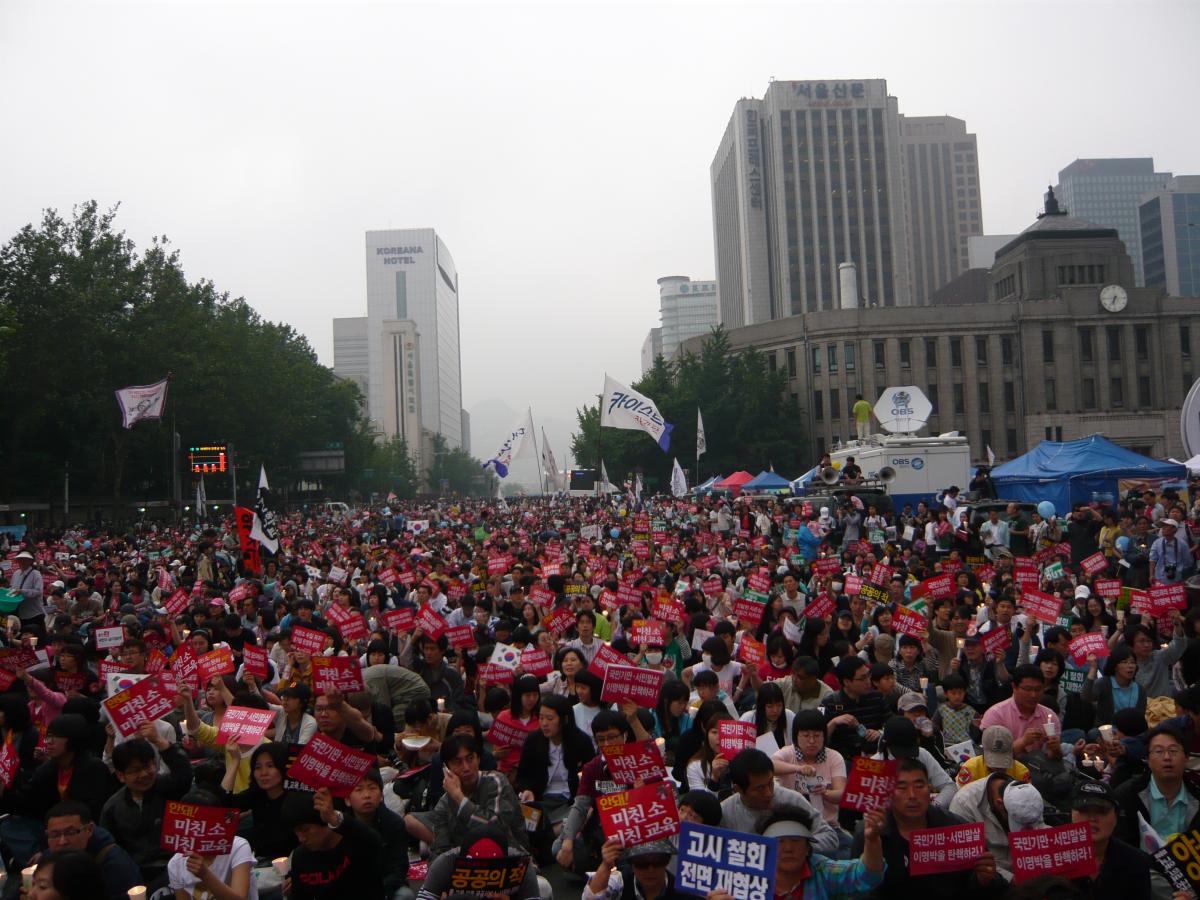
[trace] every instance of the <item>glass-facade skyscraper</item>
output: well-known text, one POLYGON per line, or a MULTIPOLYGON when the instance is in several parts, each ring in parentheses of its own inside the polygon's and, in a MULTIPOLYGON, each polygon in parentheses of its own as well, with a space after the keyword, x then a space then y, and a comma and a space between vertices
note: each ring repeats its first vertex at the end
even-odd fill
POLYGON ((1173 177, 1161 189, 1146 195, 1139 206, 1140 235, 1145 271, 1145 286, 1162 286, 1170 297, 1200 297, 1200 176, 1173 177))

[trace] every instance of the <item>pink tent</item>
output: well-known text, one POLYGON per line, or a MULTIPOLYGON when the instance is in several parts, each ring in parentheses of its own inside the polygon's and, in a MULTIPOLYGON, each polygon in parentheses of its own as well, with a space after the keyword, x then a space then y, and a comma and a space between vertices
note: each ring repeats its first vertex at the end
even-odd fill
POLYGON ((754 476, 750 473, 743 470, 739 470, 721 481, 712 486, 714 490, 727 490, 736 495, 740 493, 742 485, 753 480, 754 476))

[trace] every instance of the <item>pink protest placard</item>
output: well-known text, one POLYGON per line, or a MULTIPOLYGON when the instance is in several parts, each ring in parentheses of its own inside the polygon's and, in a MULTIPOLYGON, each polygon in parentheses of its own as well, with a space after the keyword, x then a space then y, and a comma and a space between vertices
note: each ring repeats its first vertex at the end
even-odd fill
POLYGON ((865 812, 884 807, 890 800, 895 789, 897 760, 874 760, 863 757, 855 757, 839 806, 843 808, 865 812))
POLYGON ((1097 870, 1094 845, 1089 824, 1081 822, 1050 828, 1013 832, 1008 835, 1014 881, 1018 884, 1046 872, 1068 879, 1095 875, 1097 870))
POLYGON ((273 711, 238 707, 234 706, 226 710, 218 730, 217 743, 223 745, 232 739, 240 746, 252 746, 261 741, 266 732, 274 723, 276 717, 273 711))
POLYGON ((647 783, 665 778, 665 763, 656 743, 652 739, 602 748, 608 768, 614 780, 620 784, 632 785, 638 780, 647 783))
POLYGON ((1011 643, 1011 634, 1007 628, 995 627, 979 634, 983 650, 986 655, 991 656, 994 652, 1007 650, 1011 643))
POLYGON ((836 599, 830 595, 825 593, 821 593, 807 603, 803 610, 803 614, 806 618, 823 619, 833 614, 836 609, 836 599))
POLYGON ((597 797, 595 802, 599 813, 602 831, 606 838, 617 840, 623 847, 632 847, 667 838, 679 832, 680 821, 673 786, 666 782, 660 781, 643 787, 597 797))
POLYGON ((424 633, 435 640, 446 631, 446 623, 442 616, 427 605, 419 608, 415 614, 414 619, 416 627, 420 628, 424 633))
POLYGON ((160 836, 160 846, 164 849, 173 852, 206 856, 226 855, 230 853, 241 815, 238 809, 189 804, 177 801, 168 801, 165 809, 160 836))
POLYGON ((629 665, 630 661, 625 655, 613 649, 608 643, 601 645, 588 670, 602 679, 604 678, 607 668, 611 665, 629 665))
POLYGON ((1042 622, 1052 625, 1056 623, 1062 611, 1062 601, 1057 597, 1035 590, 1023 590, 1021 596, 1021 605, 1026 613, 1042 622))
POLYGON ((477 647, 474 629, 469 625, 461 625, 448 628, 445 633, 449 644, 452 648, 459 650, 472 649, 477 647))
POLYGON ((508 685, 514 683, 515 675, 511 667, 489 662, 478 665, 478 681, 485 685, 508 685))
POLYGON ((613 702, 632 701, 645 708, 656 708, 665 675, 665 671, 646 669, 634 666, 609 665, 605 673, 601 698, 602 702, 613 702))
POLYGON ((520 658, 520 666, 524 672, 540 677, 548 675, 553 669, 552 659, 546 651, 538 649, 532 646, 528 646, 522 652, 520 658))
MULTIPOLYGON (((523 728, 513 722, 497 718, 486 736, 487 742, 498 748, 511 748, 522 747, 529 736, 532 729, 523 728)), ((536 728, 537 724, 535 720, 532 725, 536 728)))
POLYGON ((951 826, 913 831, 909 837, 909 874, 915 876, 973 869, 979 858, 986 850, 983 822, 972 822, 951 826))
POLYGON ((893 613, 893 628, 896 632, 918 638, 924 638, 928 631, 928 620, 923 613, 899 605, 893 613))
POLYGON ((754 747, 757 739, 757 729, 754 723, 731 720, 723 720, 718 723, 718 748, 720 755, 731 761, 742 750, 754 747))
POLYGON ((843 590, 847 596, 856 596, 860 594, 864 582, 861 576, 851 574, 845 576, 843 590))
POLYGON ((351 748, 318 732, 305 746, 287 771, 288 778, 294 779, 315 789, 328 788, 335 797, 347 797, 362 777, 375 763, 375 756, 351 748))
POLYGON ((761 621, 766 609, 766 603, 746 597, 740 597, 734 600, 733 609, 733 614, 739 621, 756 627, 761 621))
POLYGON ((629 635, 629 642, 632 647, 638 647, 642 645, 663 646, 666 641, 666 627, 664 622, 652 619, 637 619, 632 624, 629 635))
POLYGON ((383 623, 390 632, 412 632, 415 627, 414 612, 410 607, 385 611, 383 615, 383 623))
POLYGON ((187 608, 189 600, 189 595, 187 591, 180 587, 163 600, 163 605, 172 617, 181 615, 187 608))
POLYGON ((347 657, 336 657, 314 656, 312 662, 314 691, 319 695, 328 693, 334 690, 344 694, 366 690, 358 659, 347 657))
POLYGON ((270 678, 269 661, 269 655, 266 650, 246 643, 243 648, 243 667, 245 671, 253 675, 260 680, 264 680, 270 678))
POLYGON ((118 735, 124 738, 131 737, 142 722, 157 720, 172 711, 175 706, 176 690, 174 681, 166 672, 143 679, 103 701, 104 708, 118 735))
POLYGON ((738 660, 756 669, 766 660, 765 644, 744 633, 738 645, 738 660))
POLYGON ((747 586, 752 590, 761 593, 769 593, 771 588, 771 577, 767 572, 758 571, 750 574, 747 578, 747 586))
POLYGON ((1120 597, 1123 585, 1120 579, 1096 579, 1093 584, 1094 591, 1100 597, 1108 599, 1115 599, 1120 597))
POLYGON ((202 655, 197 661, 197 672, 201 685, 208 685, 212 678, 221 675, 233 673, 236 669, 231 648, 221 647, 202 655))
POLYGON ((575 622, 575 616, 569 606, 560 606, 544 617, 542 621, 542 626, 557 636, 563 635, 575 622))
POLYGON ((1109 654, 1109 647, 1102 633, 1085 633, 1069 641, 1069 650, 1072 662, 1079 667, 1086 664, 1088 655, 1093 654, 1099 659, 1106 658, 1109 654))
POLYGON ((1080 565, 1081 569, 1088 574, 1094 575, 1107 569, 1108 565, 1108 561, 1102 552, 1097 552, 1081 560, 1080 565))
POLYGON ((1185 586, 1181 583, 1173 584, 1154 584, 1149 589, 1149 596, 1152 604, 1153 614, 1157 617, 1166 617, 1171 609, 1187 609, 1187 602, 1185 586))
POLYGON ((328 637, 325 632, 303 626, 296 625, 292 627, 291 638, 291 649, 313 655, 323 653, 328 637))

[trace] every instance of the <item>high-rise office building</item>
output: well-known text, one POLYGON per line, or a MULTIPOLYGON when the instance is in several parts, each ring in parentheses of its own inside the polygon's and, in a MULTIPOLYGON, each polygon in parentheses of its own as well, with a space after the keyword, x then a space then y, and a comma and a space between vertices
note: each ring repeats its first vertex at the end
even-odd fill
MULTIPOLYGON (((421 428, 444 437, 450 449, 463 447, 458 285, 456 268, 447 247, 431 228, 366 232, 367 315, 369 336, 384 335, 386 322, 413 322, 418 340, 420 419, 421 428)), ((386 342, 372 337, 367 341, 369 386, 368 415, 388 435, 388 395, 375 387, 386 383, 385 362, 386 342)))
POLYGON ((1145 285, 1163 287, 1171 297, 1200 297, 1200 176, 1180 176, 1169 179, 1163 187, 1146 195, 1139 204, 1140 240, 1144 267, 1145 285))
POLYGON ((880 307, 928 304, 932 291, 966 268, 968 236, 982 232, 976 142, 961 120, 945 117, 903 119, 883 80, 772 81, 763 99, 738 100, 710 169, 720 321, 730 328, 839 306, 839 264, 855 262, 859 297, 847 300, 880 307))
POLYGON ((649 330, 643 342, 640 355, 641 361, 641 370, 643 375, 651 370, 658 356, 662 355, 662 327, 656 327, 649 330))
POLYGON ((692 336, 708 334, 718 321, 716 281, 693 282, 688 276, 668 276, 659 279, 661 331, 661 353, 668 361, 674 358, 681 343, 692 336))
POLYGON ((1171 173, 1155 173, 1152 158, 1103 158, 1099 159, 1078 159, 1059 172, 1059 185, 1054 189, 1059 201, 1072 216, 1116 229, 1134 262, 1136 286, 1145 286, 1145 279, 1142 264, 1141 236, 1138 207, 1143 195, 1161 188, 1171 177, 1171 173))
POLYGON ((919 305, 927 304, 934 292, 968 268, 969 251, 968 237, 983 234, 976 135, 967 132, 965 121, 949 116, 911 117, 900 115, 901 145, 904 158, 906 216, 912 256, 911 272, 913 301, 919 305))

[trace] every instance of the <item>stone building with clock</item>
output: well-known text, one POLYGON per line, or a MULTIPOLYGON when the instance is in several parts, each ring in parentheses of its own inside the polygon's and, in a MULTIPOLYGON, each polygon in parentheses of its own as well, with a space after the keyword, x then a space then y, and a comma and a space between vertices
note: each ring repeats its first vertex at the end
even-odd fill
MULTIPOLYGON (((934 293, 928 304, 891 308, 859 296, 852 268, 844 273, 839 307, 729 330, 733 350, 753 347, 767 354, 769 366, 786 371, 790 391, 810 441, 797 461, 802 467, 855 434, 850 410, 859 392, 872 403, 887 386, 916 385, 929 397, 935 409, 922 435, 958 431, 968 437, 974 461, 983 462, 990 446, 998 462, 1018 456, 1045 439, 1070 440, 1099 432, 1122 445, 1159 458, 1182 455, 1179 411, 1200 367, 1200 298, 1167 297, 1161 287, 1136 288, 1133 264, 1116 230, 1069 216, 1049 190, 1037 220, 998 251, 990 269, 970 269, 934 293)), ((700 338, 692 338, 683 349, 699 350, 700 338)))

